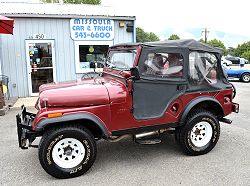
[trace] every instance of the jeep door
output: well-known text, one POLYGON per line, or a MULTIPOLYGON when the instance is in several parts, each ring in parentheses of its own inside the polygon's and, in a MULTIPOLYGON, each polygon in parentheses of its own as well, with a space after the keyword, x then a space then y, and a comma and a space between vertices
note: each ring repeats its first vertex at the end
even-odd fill
POLYGON ((169 105, 173 101, 185 92, 187 85, 187 74, 188 54, 188 50, 184 48, 164 47, 143 47, 142 52, 139 59, 138 66, 140 77, 140 79, 134 81, 133 90, 133 114, 136 120, 143 120, 154 119, 163 117, 169 105))

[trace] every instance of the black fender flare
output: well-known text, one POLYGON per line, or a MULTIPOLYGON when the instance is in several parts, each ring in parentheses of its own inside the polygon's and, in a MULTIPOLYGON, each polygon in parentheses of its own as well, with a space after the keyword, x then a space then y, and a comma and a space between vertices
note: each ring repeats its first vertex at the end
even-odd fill
POLYGON ((224 116, 224 111, 222 106, 219 101, 214 98, 215 97, 207 96, 203 96, 198 98, 197 98, 193 100, 187 105, 182 113, 180 121, 181 124, 185 124, 184 123, 191 109, 198 104, 204 101, 210 101, 216 103, 221 109, 223 113, 224 116))
POLYGON ((55 123, 59 123, 72 121, 79 120, 89 120, 95 123, 95 124, 102 132, 102 134, 104 138, 108 138, 110 136, 108 131, 104 123, 96 116, 92 114, 88 113, 80 113, 76 114, 69 114, 61 116, 62 117, 48 118, 44 119, 39 122, 36 127, 36 131, 43 131, 45 127, 48 127, 54 125, 55 123))

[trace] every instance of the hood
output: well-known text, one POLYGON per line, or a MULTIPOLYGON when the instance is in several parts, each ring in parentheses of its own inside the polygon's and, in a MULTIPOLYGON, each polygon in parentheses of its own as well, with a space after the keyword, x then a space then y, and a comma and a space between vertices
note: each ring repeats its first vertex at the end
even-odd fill
POLYGON ((102 78, 97 78, 99 79, 83 80, 79 80, 66 82, 46 84, 39 87, 39 98, 41 102, 41 103, 43 107, 43 103, 46 99, 46 105, 49 107, 78 107, 87 106, 102 105, 109 104, 110 101, 108 92, 101 79, 102 78))

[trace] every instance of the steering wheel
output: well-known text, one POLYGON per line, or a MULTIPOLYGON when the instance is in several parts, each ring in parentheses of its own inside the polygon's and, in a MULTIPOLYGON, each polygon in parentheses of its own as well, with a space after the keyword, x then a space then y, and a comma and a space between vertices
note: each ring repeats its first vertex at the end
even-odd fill
POLYGON ((94 72, 86 72, 88 73, 84 73, 81 78, 84 79, 92 79, 100 76, 101 74, 102 73, 94 72))

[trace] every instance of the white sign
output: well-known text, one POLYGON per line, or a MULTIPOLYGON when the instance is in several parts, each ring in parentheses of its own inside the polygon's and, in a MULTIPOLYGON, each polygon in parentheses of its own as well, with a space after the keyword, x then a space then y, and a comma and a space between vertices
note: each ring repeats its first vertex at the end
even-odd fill
POLYGON ((113 20, 97 19, 72 19, 70 20, 70 24, 71 38, 74 40, 113 40, 114 38, 114 22, 113 20))
POLYGON ((39 33, 41 34, 33 34, 33 39, 46 39, 46 34, 45 34, 39 33))

